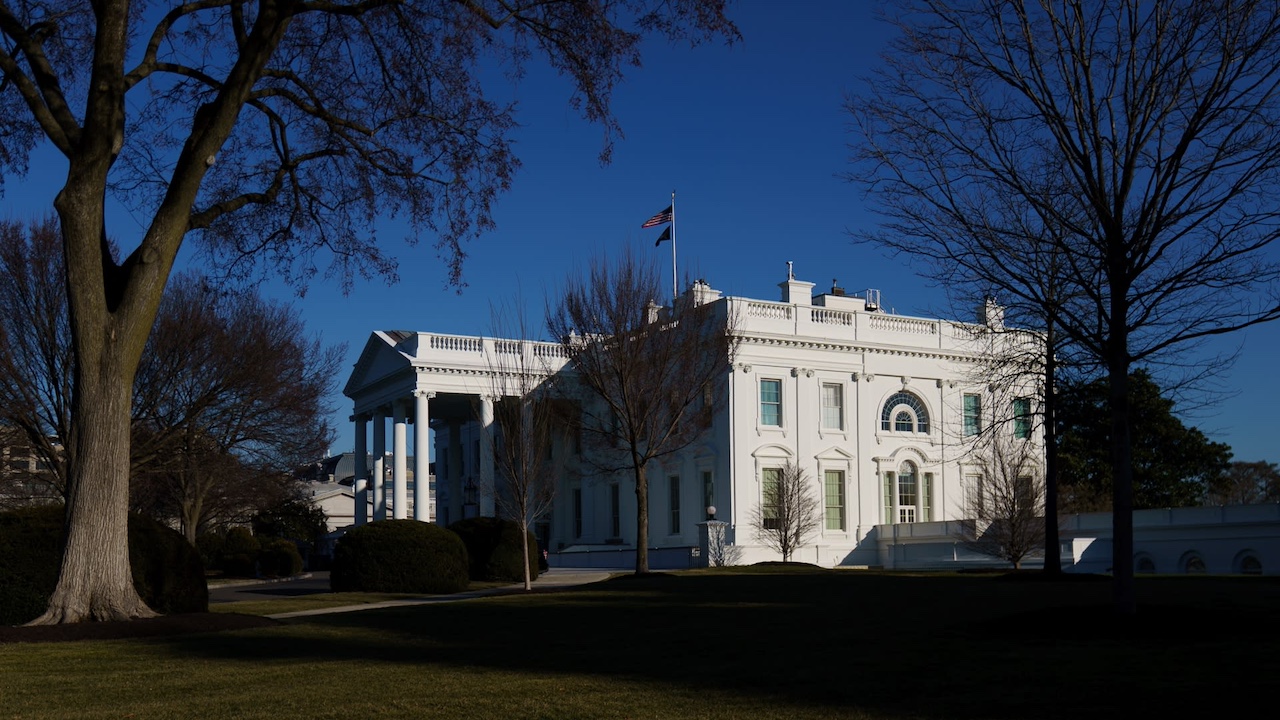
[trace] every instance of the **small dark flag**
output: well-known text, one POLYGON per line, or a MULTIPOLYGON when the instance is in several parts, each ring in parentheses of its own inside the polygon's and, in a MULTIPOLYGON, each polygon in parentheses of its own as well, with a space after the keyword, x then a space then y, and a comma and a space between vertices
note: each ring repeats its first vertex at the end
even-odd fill
POLYGON ((662 242, 670 240, 672 236, 671 233, 671 228, 672 227, 668 226, 659 237, 655 243, 655 247, 659 246, 662 242))
POLYGON ((663 224, 672 222, 673 218, 673 205, 667 208, 652 217, 643 223, 641 228, 648 228, 663 224))

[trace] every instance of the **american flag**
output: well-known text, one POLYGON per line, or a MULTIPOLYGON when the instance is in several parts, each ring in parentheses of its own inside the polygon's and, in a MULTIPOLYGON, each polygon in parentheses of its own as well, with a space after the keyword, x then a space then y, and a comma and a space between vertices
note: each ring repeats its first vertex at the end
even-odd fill
POLYGON ((642 224, 641 228, 648 228, 672 222, 673 218, 673 206, 668 206, 667 208, 653 216, 642 224))

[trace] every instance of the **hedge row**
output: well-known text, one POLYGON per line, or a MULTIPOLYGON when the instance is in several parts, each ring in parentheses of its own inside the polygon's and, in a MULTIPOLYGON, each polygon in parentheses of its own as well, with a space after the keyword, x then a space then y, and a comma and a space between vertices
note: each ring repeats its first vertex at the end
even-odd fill
MULTIPOLYGON (((30 621, 42 614, 56 585, 64 544, 64 510, 62 506, 47 506, 0 513, 0 611, 0 624, 15 625, 30 621)), ((198 553, 189 545, 181 534, 149 518, 133 515, 129 519, 130 559, 135 587, 142 598, 151 608, 162 613, 206 612, 208 608, 208 596, 203 564, 198 553)))

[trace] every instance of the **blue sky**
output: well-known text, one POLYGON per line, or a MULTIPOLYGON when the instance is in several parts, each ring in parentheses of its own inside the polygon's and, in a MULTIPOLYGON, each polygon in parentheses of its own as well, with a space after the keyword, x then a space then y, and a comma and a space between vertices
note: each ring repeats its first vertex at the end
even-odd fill
MULTIPOLYGON (((510 300, 519 290, 533 320, 540 319, 544 295, 592 256, 630 242, 657 253, 669 273, 670 248, 652 248, 660 229, 640 230, 639 225, 676 195, 679 267, 727 294, 776 300, 790 260, 798 277, 826 289, 834 279, 851 292, 877 287, 886 307, 903 314, 952 316, 942 292, 915 275, 909 261, 886 259, 872 249, 851 244, 847 231, 874 227, 878 219, 863 210, 861 192, 837 177, 847 166, 849 136, 843 103, 874 63, 888 29, 872 19, 871 3, 825 0, 780 5, 751 0, 730 11, 744 36, 740 44, 692 49, 655 40, 646 44, 644 67, 630 72, 613 101, 624 132, 609 166, 600 166, 601 129, 580 119, 568 104, 571 88, 565 80, 535 65, 519 86, 500 85, 492 90, 500 97, 508 94, 520 103, 516 151, 524 163, 511 192, 498 200, 496 231, 469 245, 462 292, 445 286, 447 272, 427 243, 414 249, 388 238, 386 248, 400 260, 400 283, 389 287, 379 281, 358 284, 347 297, 332 283, 314 283, 303 298, 277 282, 265 285, 265 294, 296 303, 308 325, 328 342, 348 343, 348 369, 373 329, 400 329, 465 334, 488 334, 491 302, 510 300)), ((1215 439, 1232 444, 1238 460, 1280 460, 1280 438, 1273 410, 1280 406, 1280 382, 1270 366, 1280 354, 1280 324, 1232 336, 1217 349, 1243 348, 1239 361, 1220 383, 1230 395, 1190 419, 1215 439)), ((21 217, 48 207, 65 165, 46 151, 33 160, 30 177, 7 182, 1 215, 21 217)), ((335 393, 336 453, 353 447, 349 401, 335 393)), ((110 222, 137 224, 123 213, 110 222)))

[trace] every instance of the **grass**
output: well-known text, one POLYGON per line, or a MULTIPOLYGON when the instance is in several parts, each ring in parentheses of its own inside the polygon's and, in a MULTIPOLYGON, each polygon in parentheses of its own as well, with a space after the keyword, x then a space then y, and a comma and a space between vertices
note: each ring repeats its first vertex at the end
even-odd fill
POLYGON ((1121 623, 1108 612, 1109 582, 1048 581, 976 575, 919 575, 769 568, 619 578, 569 592, 501 597, 308 618, 258 630, 143 640, 0 646, 0 718, 327 718, 372 717, 635 718, 1056 718, 1229 716, 1240 713, 1280 673, 1280 583, 1270 578, 1156 577, 1138 579, 1141 608, 1136 620, 1121 623))
MULTIPOLYGON (((209 608, 211 612, 244 614, 264 616, 303 611, 362 605, 391 601, 412 600, 427 597, 448 597, 446 596, 425 596, 418 594, 344 592, 340 593, 319 593, 307 595, 289 596, 267 600, 254 600, 211 604, 209 608)), ((473 581, 468 584, 468 591, 510 587, 513 583, 502 581, 473 581)))

